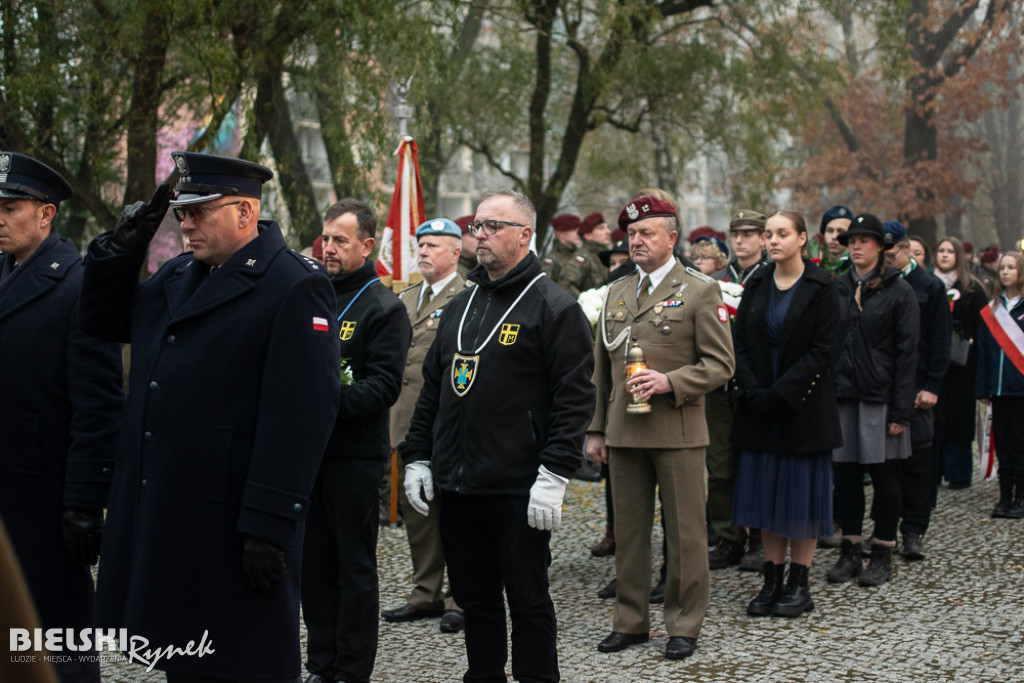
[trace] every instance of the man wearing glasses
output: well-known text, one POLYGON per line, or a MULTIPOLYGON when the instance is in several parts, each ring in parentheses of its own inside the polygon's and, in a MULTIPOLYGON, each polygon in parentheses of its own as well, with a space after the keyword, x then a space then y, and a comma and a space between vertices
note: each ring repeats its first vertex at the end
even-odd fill
POLYGON ((469 228, 476 235, 479 267, 468 278, 478 285, 456 295, 447 306, 423 365, 424 382, 406 439, 399 448, 406 463, 405 488, 411 506, 426 515, 431 505, 440 506, 440 528, 453 596, 465 613, 465 637, 469 667, 464 681, 502 681, 508 656, 504 598, 507 594, 512 622, 512 675, 517 681, 558 681, 555 613, 549 593, 550 534, 560 523, 562 501, 568 480, 581 462, 584 433, 595 405, 590 325, 575 300, 547 278, 529 247, 537 215, 530 199, 510 189, 485 195, 469 228))
POLYGON ((83 327, 100 338, 132 343, 130 393, 121 428, 119 458, 113 479, 97 594, 97 626, 126 628, 130 636, 147 639, 149 648, 190 648, 190 653, 158 660, 169 681, 269 681, 293 683, 300 680, 299 597, 302 539, 310 494, 339 404, 339 342, 332 289, 319 264, 288 249, 276 223, 259 219, 262 184, 273 176, 270 170, 248 161, 175 151, 179 180, 173 201, 166 185, 160 186, 150 202, 126 206, 113 230, 96 238, 89 246, 80 308, 83 327), (170 204, 193 250, 170 260, 147 281, 137 281, 148 245, 170 204))

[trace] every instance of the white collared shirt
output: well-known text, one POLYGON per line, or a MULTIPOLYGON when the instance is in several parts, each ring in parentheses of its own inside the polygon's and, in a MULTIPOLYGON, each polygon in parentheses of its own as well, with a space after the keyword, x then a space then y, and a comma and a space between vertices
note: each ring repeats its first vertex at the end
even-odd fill
MULTIPOLYGON (((641 282, 645 274, 650 278, 650 285, 648 290, 648 294, 652 293, 665 278, 675 265, 676 261, 674 255, 662 266, 649 273, 645 272, 638 264, 637 270, 640 275, 641 282)), ((637 291, 639 297, 640 290, 640 286, 638 282, 637 291)))
MULTIPOLYGON (((457 275, 457 269, 452 271, 449 275, 428 286, 432 292, 431 299, 436 298, 457 275)), ((428 287, 422 287, 417 305, 417 311, 422 305, 424 297, 428 287)))

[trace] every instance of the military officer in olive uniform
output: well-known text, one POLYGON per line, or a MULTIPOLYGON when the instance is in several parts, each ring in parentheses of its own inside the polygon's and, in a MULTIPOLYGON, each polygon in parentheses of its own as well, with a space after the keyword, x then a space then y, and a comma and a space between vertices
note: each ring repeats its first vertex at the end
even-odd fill
POLYGON ((581 248, 581 238, 577 232, 581 222, 578 216, 570 214, 560 214, 551 219, 551 226, 555 232, 555 238, 548 252, 541 261, 542 268, 549 278, 575 298, 583 291, 588 272, 588 253, 581 248))
POLYGON ((610 284, 595 344, 596 363, 594 377, 598 398, 594 419, 588 430, 588 457, 597 462, 609 461, 614 492, 617 590, 613 632, 597 646, 601 652, 615 652, 648 640, 652 528, 656 485, 661 491, 664 511, 668 566, 663 615, 668 635, 666 658, 679 659, 692 655, 707 607, 708 593, 707 531, 705 522, 704 449, 710 442, 704 412, 704 395, 725 383, 734 372, 734 357, 727 311, 716 283, 674 259, 672 251, 678 239, 677 216, 672 204, 646 195, 625 206, 618 224, 629 233, 630 258, 638 267, 637 271, 610 284), (646 354, 646 367, 626 378, 625 356, 634 343, 646 354), (626 407, 635 401, 648 402, 651 411, 637 414, 626 407))
POLYGON ((580 250, 586 254, 586 273, 581 284, 581 291, 598 288, 606 284, 608 280, 608 266, 602 262, 601 254, 612 246, 611 230, 601 213, 595 212, 585 217, 581 222, 577 232, 582 240, 580 250))
MULTIPOLYGON (((423 385, 422 367, 427 351, 434 339, 440 319, 448 302, 467 285, 457 271, 461 250, 461 230, 451 219, 439 218, 424 223, 415 231, 418 242, 418 267, 425 280, 402 291, 399 296, 408 313, 413 332, 399 399, 391 410, 390 431, 391 444, 394 448, 402 441, 409 427, 418 396, 423 385)), ((439 505, 431 506, 427 516, 409 510, 401 499, 412 560, 414 586, 404 606, 382 612, 385 621, 398 622, 441 616, 440 631, 450 633, 461 631, 464 625, 464 617, 451 596, 443 594, 445 562, 438 523, 439 505)), ((398 470, 404 473, 404 460, 398 452, 398 470)))

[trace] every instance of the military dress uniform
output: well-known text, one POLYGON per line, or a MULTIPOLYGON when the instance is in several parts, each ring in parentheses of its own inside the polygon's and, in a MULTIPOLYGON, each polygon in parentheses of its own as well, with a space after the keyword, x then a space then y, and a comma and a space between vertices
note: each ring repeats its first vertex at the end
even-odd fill
POLYGON ((542 260, 542 268, 549 278, 575 298, 583 291, 588 272, 588 257, 581 247, 569 246, 556 239, 552 244, 549 251, 542 260))
POLYGON ((617 591, 613 632, 644 635, 650 631, 649 602, 651 568, 650 540, 653 521, 655 486, 661 488, 666 530, 668 568, 663 615, 669 637, 697 638, 707 608, 708 588, 707 532, 705 523, 704 448, 710 442, 704 414, 704 394, 724 384, 734 372, 734 358, 727 312, 716 283, 677 262, 641 306, 638 302, 639 270, 610 284, 595 345, 596 364, 594 378, 599 400, 589 432, 605 435, 614 495, 617 591), (626 408, 632 397, 626 386, 625 353, 634 339, 643 349, 649 369, 667 374, 673 392, 650 397, 651 413, 627 415, 626 408))
MULTIPOLYGON (((318 263, 289 250, 275 222, 259 221, 259 234, 214 269, 187 252, 167 262, 149 280, 137 281, 146 250, 119 253, 107 232, 89 244, 81 303, 82 325, 99 337, 132 343, 130 391, 121 429, 97 590, 97 625, 104 628, 123 627, 148 640, 150 648, 184 647, 205 637, 213 653, 161 659, 158 669, 238 680, 295 680, 300 672, 299 609, 302 540, 312 487, 339 404, 339 349, 332 286, 318 263), (283 550, 287 573, 266 592, 248 586, 242 564, 244 535, 262 539, 283 550)), ((177 187, 246 184, 228 173, 248 162, 188 153, 190 172, 177 187)))
MULTIPOLYGON (((392 409, 390 428, 391 443, 395 448, 403 440, 408 430, 419 394, 424 384, 422 370, 427 351, 434 339, 443 311, 453 297, 467 287, 466 281, 456 272, 454 278, 421 308, 420 301, 429 285, 424 281, 402 291, 399 296, 408 313, 413 332, 399 399, 392 409)), ((438 524, 440 505, 431 505, 427 516, 405 510, 404 516, 413 565, 412 579, 415 585, 406 602, 419 609, 433 611, 458 609, 453 598, 443 595, 445 562, 438 524)), ((404 471, 404 459, 398 451, 398 472, 404 471)), ((400 502, 404 509, 406 504, 400 495, 400 502)))
MULTIPOLYGON (((76 247, 52 228, 50 234, 17 266, 12 254, 0 255, 0 347, 4 356, 3 383, 0 392, 0 434, 5 442, 0 455, 0 515, 6 525, 44 628, 81 629, 92 626, 93 584, 90 567, 75 560, 64 544, 61 517, 67 507, 101 511, 106 505, 114 464, 115 444, 124 397, 121 387, 121 356, 118 344, 104 343, 84 333, 78 323, 78 301, 83 275, 82 259, 76 247)), ((32 158, 6 151, 0 154, 0 199, 35 199, 56 205, 71 196, 71 188, 58 174, 32 158)), ((62 651, 73 659, 57 666, 63 681, 99 681, 99 663, 80 660, 77 652, 62 651)))
POLYGON ((608 267, 604 265, 599 255, 609 249, 609 245, 602 245, 585 239, 580 247, 580 251, 586 255, 585 273, 581 283, 581 292, 602 287, 608 282, 608 267))

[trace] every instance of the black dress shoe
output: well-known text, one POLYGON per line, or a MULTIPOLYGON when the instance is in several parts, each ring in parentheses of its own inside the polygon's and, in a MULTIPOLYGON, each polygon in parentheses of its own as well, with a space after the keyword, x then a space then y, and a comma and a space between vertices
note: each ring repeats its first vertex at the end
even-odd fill
POLYGON ((305 679, 305 683, 336 683, 333 679, 323 676, 319 674, 311 674, 305 679))
POLYGON ((639 634, 630 634, 613 632, 598 644, 597 648, 600 652, 604 652, 608 653, 621 651, 632 645, 647 642, 649 639, 649 634, 645 633, 639 634))
POLYGON ((422 619, 439 617, 444 614, 444 610, 427 610, 419 608, 407 603, 402 607, 382 612, 383 619, 388 622, 408 622, 422 619))
POLYGON ((664 603, 665 597, 665 579, 661 578, 658 583, 651 592, 649 602, 652 604, 660 604, 664 603))
POLYGON ((617 593, 617 579, 614 579, 609 583, 596 594, 601 599, 606 599, 615 598, 617 593))
POLYGON ((670 637, 667 643, 665 655, 667 659, 683 659, 691 656, 694 652, 696 648, 696 639, 687 637, 676 636, 670 637))
POLYGON ((463 613, 457 610, 449 610, 444 612, 441 618, 439 627, 441 632, 446 633, 456 633, 464 630, 465 624, 465 619, 463 613))

